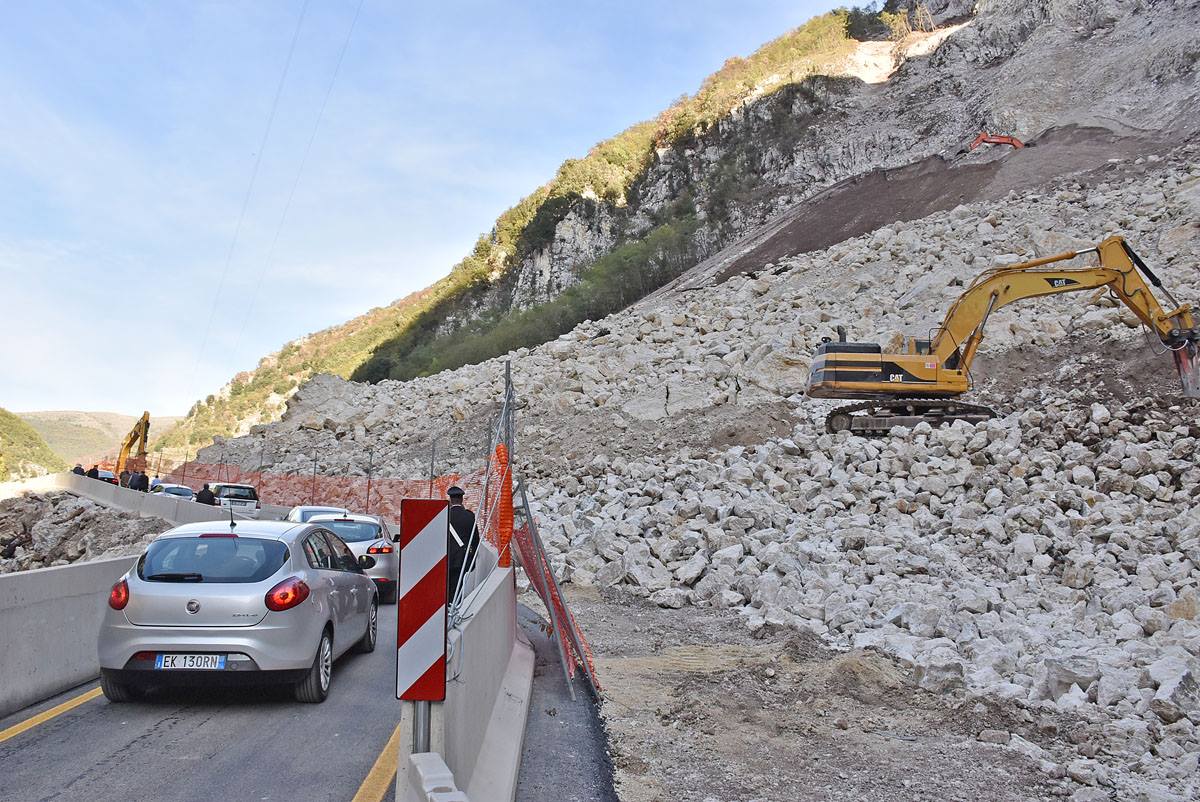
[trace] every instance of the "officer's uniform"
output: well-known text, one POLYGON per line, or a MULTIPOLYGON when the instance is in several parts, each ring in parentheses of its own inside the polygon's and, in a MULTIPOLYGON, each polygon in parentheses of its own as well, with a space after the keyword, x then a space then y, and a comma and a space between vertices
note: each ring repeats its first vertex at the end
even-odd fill
POLYGON ((452 602, 464 564, 468 572, 473 566, 478 546, 478 534, 476 528, 476 521, 474 513, 462 506, 462 495, 453 493, 459 488, 451 488, 447 540, 448 571, 447 576, 447 600, 452 602))

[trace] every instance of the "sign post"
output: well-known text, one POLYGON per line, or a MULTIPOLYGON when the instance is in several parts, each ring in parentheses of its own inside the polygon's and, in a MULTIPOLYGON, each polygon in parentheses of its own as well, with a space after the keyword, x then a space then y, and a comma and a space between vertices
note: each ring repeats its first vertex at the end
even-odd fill
POLYGON ((430 752, 431 702, 446 700, 446 617, 448 501, 436 499, 403 499, 401 503, 396 688, 397 699, 414 702, 413 753, 430 752))

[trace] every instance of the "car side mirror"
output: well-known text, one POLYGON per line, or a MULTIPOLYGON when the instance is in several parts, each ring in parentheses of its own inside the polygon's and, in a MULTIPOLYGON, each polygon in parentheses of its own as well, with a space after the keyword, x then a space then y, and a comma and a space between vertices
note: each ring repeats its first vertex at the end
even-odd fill
POLYGON ((360 569, 366 570, 372 568, 376 565, 376 561, 374 557, 365 554, 358 557, 357 564, 360 569))

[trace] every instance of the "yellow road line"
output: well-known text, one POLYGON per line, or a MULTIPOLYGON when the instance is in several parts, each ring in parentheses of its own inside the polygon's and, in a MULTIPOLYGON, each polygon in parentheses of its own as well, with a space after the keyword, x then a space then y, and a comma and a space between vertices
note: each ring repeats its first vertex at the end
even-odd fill
POLYGON ((398 755, 398 745, 401 727, 397 725, 387 743, 353 798, 352 802, 379 802, 383 799, 394 780, 397 771, 398 755))
POLYGON ((8 728, 0 732, 0 744, 36 726, 52 719, 101 695, 102 691, 98 686, 84 693, 8 728))

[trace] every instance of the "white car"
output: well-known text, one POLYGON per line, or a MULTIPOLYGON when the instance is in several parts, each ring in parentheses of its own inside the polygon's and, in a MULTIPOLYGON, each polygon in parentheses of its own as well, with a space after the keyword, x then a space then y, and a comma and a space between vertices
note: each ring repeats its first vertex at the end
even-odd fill
POLYGON ((176 498, 181 500, 194 501, 195 493, 191 488, 184 485, 167 483, 161 483, 150 488, 150 493, 160 494, 166 497, 176 498))
POLYGON ((293 507, 288 513, 284 520, 302 523, 306 523, 316 516, 321 515, 347 515, 349 511, 343 508, 328 506, 319 506, 305 505, 293 507))
POLYGON ((221 508, 253 518, 257 518, 262 507, 255 487, 247 484, 227 483, 210 483, 209 487, 216 499, 217 503, 221 508))

